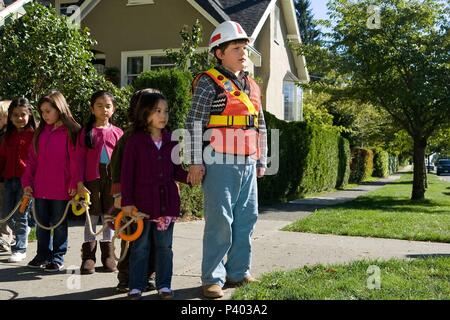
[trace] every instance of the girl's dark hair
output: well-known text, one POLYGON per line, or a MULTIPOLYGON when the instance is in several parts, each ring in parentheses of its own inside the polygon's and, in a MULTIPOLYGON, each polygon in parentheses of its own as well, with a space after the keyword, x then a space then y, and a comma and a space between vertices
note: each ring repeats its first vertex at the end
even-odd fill
POLYGON ((41 120, 33 138, 33 144, 36 154, 38 151, 38 145, 39 137, 46 124, 42 117, 42 113, 41 106, 46 102, 50 104, 53 108, 57 110, 60 116, 60 119, 67 130, 69 134, 70 139, 75 147, 78 136, 77 135, 81 127, 76 121, 73 117, 68 104, 64 96, 58 91, 52 91, 51 93, 41 98, 38 103, 38 110, 41 120))
POLYGON ((19 107, 25 107, 27 110, 29 114, 29 118, 28 122, 24 128, 32 128, 34 131, 36 128, 36 123, 33 112, 33 108, 29 102, 29 100, 25 98, 15 98, 11 103, 8 108, 8 119, 7 124, 6 131, 5 135, 8 136, 16 129, 11 119, 12 117, 13 112, 14 108, 19 107))
POLYGON ((145 88, 147 89, 142 89, 135 92, 133 94, 130 100, 128 112, 127 116, 130 123, 134 123, 134 116, 137 106, 139 99, 143 93, 157 93, 162 94, 160 90, 151 88, 145 88))
POLYGON ((167 101, 165 97, 161 93, 151 92, 153 93, 145 92, 140 95, 137 103, 137 107, 133 124, 133 131, 135 132, 142 131, 146 131, 148 127, 148 123, 147 122, 148 118, 156 109, 159 101, 164 100, 162 101, 167 101))
MULTIPOLYGON (((96 120, 95 115, 91 113, 91 114, 85 126, 85 145, 89 148, 94 148, 92 137, 92 132, 93 126, 96 120)), ((114 108, 116 108, 116 102, 115 98, 112 93, 111 93, 107 91, 101 90, 96 92, 91 96, 90 103, 90 107, 93 108, 95 103, 98 98, 105 97, 109 97, 111 100, 113 104, 114 108)))

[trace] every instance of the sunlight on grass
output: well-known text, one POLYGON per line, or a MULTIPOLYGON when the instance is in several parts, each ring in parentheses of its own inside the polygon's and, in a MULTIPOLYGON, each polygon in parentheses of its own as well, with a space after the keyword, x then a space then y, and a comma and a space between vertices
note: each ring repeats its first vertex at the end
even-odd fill
POLYGON ((410 200, 412 174, 403 174, 400 180, 387 185, 375 191, 369 193, 352 201, 317 211, 311 215, 282 229, 288 231, 373 237, 426 241, 450 242, 450 196, 448 191, 449 183, 440 181, 434 176, 429 176, 429 187, 426 194, 427 199, 419 202, 410 200))
POLYGON ((278 271, 265 274, 258 283, 253 283, 238 289, 233 294, 232 299, 254 300, 298 300, 302 299, 325 300, 357 300, 400 299, 404 300, 415 299, 450 299, 450 253, 448 257, 435 257, 410 261, 393 259, 386 261, 359 261, 348 264, 326 266, 320 265, 311 267, 307 266, 287 272, 278 271))

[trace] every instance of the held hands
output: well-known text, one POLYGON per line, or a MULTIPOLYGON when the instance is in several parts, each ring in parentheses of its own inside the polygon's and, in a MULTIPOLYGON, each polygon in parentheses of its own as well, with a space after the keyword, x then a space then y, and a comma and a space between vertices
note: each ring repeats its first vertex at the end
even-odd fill
POLYGON ((122 207, 122 211, 124 216, 128 217, 132 217, 137 215, 137 208, 133 205, 129 206, 126 206, 122 207))
POLYGON ((258 167, 257 170, 257 178, 262 178, 265 174, 266 168, 260 167, 258 167))
POLYGON ((203 177, 205 174, 205 169, 204 165, 200 164, 202 165, 191 165, 189 166, 189 170, 187 178, 187 182, 195 186, 201 184, 203 177))

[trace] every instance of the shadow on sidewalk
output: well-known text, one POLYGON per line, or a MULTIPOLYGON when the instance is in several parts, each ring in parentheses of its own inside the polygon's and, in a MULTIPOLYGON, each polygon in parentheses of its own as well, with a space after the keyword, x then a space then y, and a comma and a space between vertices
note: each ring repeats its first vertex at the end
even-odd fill
MULTIPOLYGON (((128 300, 126 293, 118 293, 115 287, 110 287, 106 288, 99 288, 88 291, 80 291, 51 296, 42 297, 38 297, 16 298, 17 294, 11 299, 18 300, 34 300, 38 299, 43 300, 93 300, 105 298, 108 300, 128 300)), ((194 287, 192 288, 187 288, 176 290, 174 290, 175 292, 174 300, 187 300, 198 299, 202 300, 201 291, 201 287, 194 287)), ((160 301, 161 299, 155 290, 151 292, 143 294, 142 300, 156 300, 160 301)))
MULTIPOLYGON (((23 281, 42 280, 46 276, 53 275, 52 273, 48 273, 41 270, 32 269, 24 266, 17 266, 11 263, 13 267, 9 268, 2 268, 0 274, 0 283, 13 282, 23 281)), ((4 262, 8 260, 1 260, 0 262, 4 262)))

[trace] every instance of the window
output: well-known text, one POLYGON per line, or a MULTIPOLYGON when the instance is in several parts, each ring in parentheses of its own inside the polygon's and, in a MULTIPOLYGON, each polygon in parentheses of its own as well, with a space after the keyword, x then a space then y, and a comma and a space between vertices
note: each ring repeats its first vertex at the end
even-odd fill
POLYGON ((283 82, 284 109, 284 120, 289 121, 303 121, 302 102, 302 89, 293 81, 286 78, 283 82))
POLYGON ((134 79, 136 79, 138 75, 144 71, 144 57, 142 56, 139 56, 135 57, 128 57, 127 60, 127 84, 131 84, 132 83, 134 79))
POLYGON ((136 79, 139 74, 145 71, 152 70, 156 70, 170 68, 174 67, 174 63, 173 63, 165 56, 165 52, 162 50, 149 50, 147 51, 122 52, 122 69, 121 67, 122 80, 121 82, 122 86, 133 83, 132 82, 136 79))
POLYGON ((151 70, 160 69, 165 69, 174 67, 174 63, 168 58, 165 56, 150 56, 150 68, 151 70))

